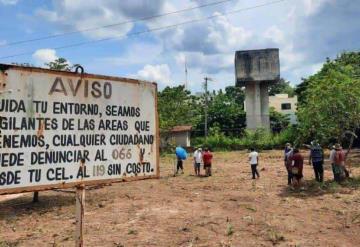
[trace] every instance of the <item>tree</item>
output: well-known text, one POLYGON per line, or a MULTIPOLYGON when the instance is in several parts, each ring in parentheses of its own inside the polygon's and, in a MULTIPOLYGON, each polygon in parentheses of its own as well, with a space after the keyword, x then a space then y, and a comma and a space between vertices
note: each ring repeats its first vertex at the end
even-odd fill
POLYGON ((302 82, 297 85, 295 89, 295 93, 298 97, 298 106, 304 104, 305 98, 306 98, 306 94, 305 93, 307 88, 309 84, 309 80, 305 78, 301 78, 302 82))
POLYGON ((196 125, 200 119, 200 112, 201 110, 198 104, 198 99, 196 96, 192 96, 189 91, 185 90, 183 86, 178 86, 176 87, 167 87, 162 91, 158 93, 158 110, 160 122, 160 130, 164 132, 168 131, 177 125, 196 125))
MULTIPOLYGON (((224 132, 228 135, 232 135, 235 133, 240 133, 245 128, 246 124, 246 119, 244 109, 244 95, 243 91, 239 88, 233 87, 227 87, 224 92, 220 90, 209 95, 208 106, 208 125, 209 129, 215 127, 219 129, 224 132)), ((200 122, 197 127, 197 129, 204 129, 204 115, 202 114, 202 118, 200 122)), ((204 106, 201 107, 203 110, 204 106)), ((203 105, 203 100, 201 104, 203 105)))
POLYGON ((80 65, 78 64, 70 65, 68 61, 64 58, 58 58, 53 61, 48 63, 45 63, 46 66, 50 68, 48 69, 57 70, 70 71, 74 69, 76 67, 80 65))
POLYGON ((270 107, 269 111, 270 119, 270 127, 272 131, 272 132, 276 132, 278 133, 282 131, 287 128, 290 124, 289 116, 286 115, 281 113, 277 112, 274 107, 270 107))
POLYGON ((237 105, 243 109, 245 99, 245 95, 244 90, 240 87, 233 86, 229 86, 225 88, 225 95, 230 98, 234 100, 237 105))
POLYGON ((285 79, 281 78, 278 83, 274 84, 269 86, 269 95, 273 96, 276 94, 287 94, 290 96, 288 97, 293 97, 295 94, 295 89, 291 86, 289 81, 285 81, 285 79))
POLYGON ((316 139, 325 144, 333 140, 335 140, 340 143, 344 141, 345 136, 349 133, 355 133, 360 126, 360 82, 359 78, 360 72, 360 52, 352 52, 348 53, 343 53, 334 60, 328 59, 321 70, 314 75, 306 79, 307 86, 304 92, 303 104, 299 104, 298 115, 300 136, 302 141, 307 141, 311 139, 316 139))

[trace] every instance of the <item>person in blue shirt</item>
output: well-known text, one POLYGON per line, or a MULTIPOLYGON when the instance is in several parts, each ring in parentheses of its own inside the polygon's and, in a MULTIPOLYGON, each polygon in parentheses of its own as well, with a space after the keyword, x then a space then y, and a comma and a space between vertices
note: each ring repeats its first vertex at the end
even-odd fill
POLYGON ((321 182, 323 182, 323 178, 324 172, 323 168, 324 158, 323 150, 322 148, 317 141, 313 141, 312 143, 311 141, 311 146, 309 158, 309 165, 311 165, 311 161, 313 166, 316 181, 321 182))
POLYGON ((181 147, 177 147, 175 151, 175 153, 177 160, 176 173, 177 175, 180 169, 181 171, 181 173, 184 174, 183 160, 185 160, 187 156, 186 150, 181 147))

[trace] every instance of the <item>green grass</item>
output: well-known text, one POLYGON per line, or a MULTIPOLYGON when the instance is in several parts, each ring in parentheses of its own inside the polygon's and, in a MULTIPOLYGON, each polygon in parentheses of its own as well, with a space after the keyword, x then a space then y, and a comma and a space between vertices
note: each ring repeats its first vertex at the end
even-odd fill
POLYGON ((226 229, 226 235, 229 236, 233 235, 234 231, 234 229, 231 223, 228 223, 226 229))
POLYGON ((279 232, 272 228, 271 227, 268 231, 268 237, 271 242, 275 245, 275 244, 279 244, 281 241, 285 241, 285 237, 280 233, 279 232))

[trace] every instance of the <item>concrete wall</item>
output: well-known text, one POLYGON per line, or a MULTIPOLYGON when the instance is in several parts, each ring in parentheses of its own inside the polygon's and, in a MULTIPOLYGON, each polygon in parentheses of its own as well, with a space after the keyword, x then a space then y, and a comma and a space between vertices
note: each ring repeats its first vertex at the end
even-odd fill
POLYGON ((175 132, 177 133, 172 133, 170 138, 171 142, 174 142, 176 146, 189 147, 191 145, 190 140, 190 132, 175 132))
POLYGON ((245 86, 250 83, 254 82, 275 83, 280 79, 280 74, 279 49, 263 49, 261 50, 257 50, 237 51, 235 55, 235 64, 236 82, 237 86, 245 86))
POLYGON ((280 113, 289 115, 290 121, 292 124, 296 124, 297 122, 296 115, 297 109, 297 105, 298 101, 297 96, 291 97, 289 98, 287 94, 278 94, 274 96, 269 96, 269 105, 270 107, 274 107, 277 112, 281 112, 280 113), (291 108, 292 109, 282 109, 282 104, 290 104, 291 108))

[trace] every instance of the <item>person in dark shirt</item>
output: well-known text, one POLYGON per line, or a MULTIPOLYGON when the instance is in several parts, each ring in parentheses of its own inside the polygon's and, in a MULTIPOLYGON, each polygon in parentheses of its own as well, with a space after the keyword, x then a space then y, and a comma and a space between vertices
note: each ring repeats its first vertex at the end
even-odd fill
MULTIPOLYGON (((289 158, 292 163, 291 168, 293 178, 295 178, 297 183, 297 186, 299 186, 303 177, 303 163, 304 159, 303 157, 297 148, 296 147, 293 151, 293 155, 289 158)), ((293 181, 294 183, 294 180, 293 181)))
POLYGON ((310 144, 312 144, 310 151, 309 160, 309 165, 311 165, 311 161, 313 166, 316 181, 321 182, 323 182, 323 178, 324 172, 323 168, 324 158, 323 151, 321 147, 317 142, 318 141, 314 141, 310 144))
POLYGON ((212 174, 211 170, 212 162, 213 155, 212 154, 209 150, 208 148, 205 148, 203 155, 203 160, 205 172, 206 177, 207 176, 211 176, 212 174))

